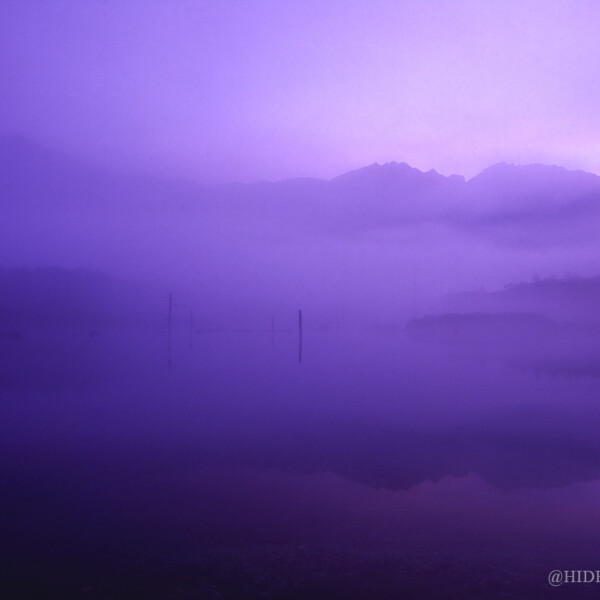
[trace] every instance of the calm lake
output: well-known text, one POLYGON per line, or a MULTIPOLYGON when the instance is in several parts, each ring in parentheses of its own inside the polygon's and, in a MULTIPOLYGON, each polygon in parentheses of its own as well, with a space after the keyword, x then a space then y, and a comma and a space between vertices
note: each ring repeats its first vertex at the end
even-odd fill
POLYGON ((0 341, 0 434, 2 574, 0 591, 3 598, 343 599, 404 598, 592 598, 600 591, 600 583, 569 583, 552 588, 547 579, 551 570, 600 570, 600 377, 593 357, 569 362, 543 359, 525 352, 506 354, 482 348, 412 343, 403 332, 314 332, 304 331, 301 363, 296 332, 174 333, 169 354, 166 333, 30 334, 0 341))

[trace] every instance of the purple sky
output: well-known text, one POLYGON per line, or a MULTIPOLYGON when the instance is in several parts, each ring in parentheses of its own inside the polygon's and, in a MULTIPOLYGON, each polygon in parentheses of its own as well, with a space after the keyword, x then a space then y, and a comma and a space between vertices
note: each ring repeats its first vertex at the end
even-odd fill
POLYGON ((404 161, 423 170, 434 168, 446 175, 456 171, 469 177, 496 161, 553 163, 600 173, 598 134, 600 127, 600 3, 596 0, 422 0, 188 1, 2 0, 0 7, 0 73, 3 84, 0 118, 0 133, 20 133, 44 143, 95 158, 211 180, 250 180, 308 176, 329 177, 373 162, 404 161))

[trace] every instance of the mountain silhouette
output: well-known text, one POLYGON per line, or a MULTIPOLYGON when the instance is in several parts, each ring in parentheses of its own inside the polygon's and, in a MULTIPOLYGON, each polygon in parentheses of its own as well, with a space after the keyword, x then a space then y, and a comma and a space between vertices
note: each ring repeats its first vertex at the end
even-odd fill
POLYGON ((470 180, 467 185, 467 203, 478 214, 485 218, 491 218, 497 221, 542 220, 546 221, 558 218, 567 218, 597 211, 600 197, 600 177, 581 171, 570 171, 561 167, 535 164, 531 165, 518 166, 505 163, 499 163, 486 169, 470 180))
POLYGON ((507 221, 559 220, 596 212, 600 204, 600 177, 581 171, 570 171, 561 167, 540 165, 517 166, 505 163, 493 165, 468 181, 459 175, 444 176, 433 170, 423 172, 404 163, 375 164, 345 173, 328 181, 308 178, 249 184, 203 185, 192 182, 133 174, 96 167, 62 153, 53 151, 21 137, 0 137, 1 190, 6 203, 25 203, 55 209, 81 207, 93 208, 96 203, 106 207, 153 208, 166 211, 185 206, 216 217, 221 208, 233 218, 237 212, 294 221, 301 226, 311 222, 317 226, 320 218, 334 222, 344 222, 350 228, 388 227, 403 222, 430 220, 481 226, 502 224, 507 221))
POLYGON ((210 184, 134 173, 97 166, 19 138, 0 138, 0 216, 5 224, 0 249, 7 267, 61 265, 153 278, 158 270, 165 279, 199 280, 228 277, 233 282, 222 287, 247 296, 247 285, 255 286, 255 297, 282 292, 281 281, 298 290, 313 286, 314 298, 323 298, 322 280, 331 281, 331 306, 367 277, 370 286, 362 285, 356 301, 372 309, 373 301, 386 297, 390 311, 395 304, 391 290, 408 306, 407 282, 416 268, 431 273, 429 280, 441 294, 483 284, 501 285, 544 269, 546 273, 589 272, 598 251, 600 216, 600 176, 545 165, 494 165, 468 181, 458 175, 444 176, 432 170, 424 172, 405 163, 372 164, 328 180, 305 178, 273 182, 210 184), (462 270, 462 284, 455 283, 457 270, 462 270), (259 281, 258 275, 269 282, 270 292, 259 281), (481 266, 490 259, 497 263, 491 268, 481 266), (492 272, 494 282, 481 278, 492 272))

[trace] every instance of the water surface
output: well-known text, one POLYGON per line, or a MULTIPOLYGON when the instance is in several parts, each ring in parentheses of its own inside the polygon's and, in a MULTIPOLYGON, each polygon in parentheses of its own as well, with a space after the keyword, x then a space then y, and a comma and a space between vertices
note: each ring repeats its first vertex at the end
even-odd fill
POLYGON ((591 355, 578 370, 530 353, 409 342, 403 332, 314 332, 304 331, 302 363, 298 363, 298 338, 294 332, 174 332, 170 352, 164 333, 34 334, 0 341, 0 363, 3 577, 4 598, 504 598, 591 597, 595 585, 583 584, 551 588, 546 579, 552 569, 600 569, 600 443, 598 436, 600 385, 591 355))

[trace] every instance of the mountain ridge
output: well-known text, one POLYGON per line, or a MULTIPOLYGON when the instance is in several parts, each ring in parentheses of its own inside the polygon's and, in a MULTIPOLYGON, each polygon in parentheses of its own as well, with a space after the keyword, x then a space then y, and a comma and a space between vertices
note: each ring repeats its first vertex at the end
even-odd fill
POLYGON ((5 211, 13 210, 23 220, 30 219, 36 210, 70 218, 75 212, 113 219, 116 214, 127 215, 138 220, 154 215, 194 215, 206 223, 237 224, 247 229, 258 222, 283 225, 299 230, 317 229, 326 234, 337 234, 434 222, 507 239, 512 243, 528 243, 532 240, 548 243, 557 236, 575 236, 574 222, 582 224, 580 232, 592 237, 600 226, 600 177, 583 171, 572 171, 558 166, 496 163, 468 181, 460 175, 445 176, 432 169, 424 172, 403 162, 376 163, 348 172, 329 180, 306 177, 269 182, 214 184, 206 185, 188 180, 148 176, 96 167, 18 137, 0 138, 0 193, 5 211))
MULTIPOLYGON (((224 185, 249 185, 265 183, 275 184, 296 181, 326 182, 328 183, 366 178, 371 178, 377 174, 389 180, 398 179, 401 175, 415 177, 425 176, 431 181, 451 180, 468 184, 480 179, 501 173, 507 174, 524 173, 534 170, 543 170, 547 173, 577 174, 600 182, 600 175, 580 169, 571 169, 562 166, 537 163, 520 164, 504 161, 492 164, 468 179, 463 175, 456 173, 444 175, 432 168, 426 171, 416 168, 405 162, 390 161, 385 163, 374 162, 369 165, 346 171, 330 178, 323 178, 310 176, 301 176, 272 180, 259 180, 248 182, 233 181, 213 184, 208 184, 192 179, 195 183, 212 187, 224 185)), ((106 167, 96 165, 92 162, 80 159, 67 152, 61 151, 33 141, 23 135, 0 135, 0 162, 12 160, 15 156, 29 160, 51 159, 55 162, 70 161, 84 167, 100 170, 112 170, 106 167)), ((173 178, 189 181, 191 178, 173 178)))

